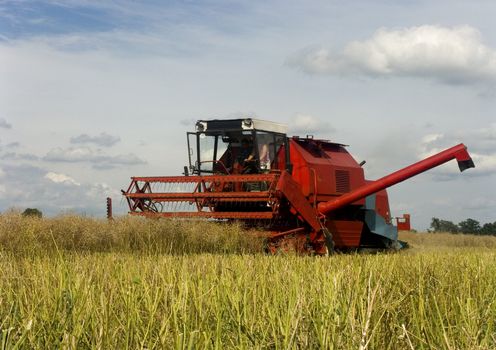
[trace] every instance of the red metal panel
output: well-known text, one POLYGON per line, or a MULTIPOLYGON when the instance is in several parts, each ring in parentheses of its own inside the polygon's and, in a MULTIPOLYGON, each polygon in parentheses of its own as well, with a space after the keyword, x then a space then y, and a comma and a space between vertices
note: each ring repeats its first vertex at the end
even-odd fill
POLYGON ((363 222, 355 221, 351 221, 331 220, 326 222, 326 226, 331 233, 333 238, 334 243, 337 248, 355 248, 359 247, 363 225, 363 222))
POLYGON ((376 197, 375 208, 376 213, 384 218, 387 223, 391 223, 391 217, 389 204, 387 191, 385 189, 376 193, 376 197))
POLYGON ((342 192, 336 190, 336 185, 337 181, 336 172, 343 174, 350 181, 342 188, 353 190, 364 185, 365 180, 363 170, 347 150, 341 145, 320 140, 304 139, 292 139, 290 142, 290 150, 291 162, 293 166, 293 179, 300 184, 302 191, 305 196, 323 196, 342 195, 342 192))
POLYGON ((279 191, 286 197, 297 212, 317 233, 321 228, 319 220, 317 219, 318 215, 315 208, 312 207, 302 193, 299 184, 294 181, 289 173, 283 172, 280 178, 276 188, 279 191))
POLYGON ((410 218, 410 214, 403 214, 403 217, 396 217, 397 227, 398 231, 410 231, 411 229, 410 218))

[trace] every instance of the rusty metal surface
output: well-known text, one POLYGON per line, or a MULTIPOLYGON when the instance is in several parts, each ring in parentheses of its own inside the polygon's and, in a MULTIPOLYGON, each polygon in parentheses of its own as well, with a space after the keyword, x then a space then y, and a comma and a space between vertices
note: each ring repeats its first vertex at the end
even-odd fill
POLYGON ((113 215, 112 202, 112 198, 108 197, 106 199, 107 219, 109 220, 113 220, 113 215))
POLYGON ((224 219, 272 219, 275 215, 271 212, 211 212, 204 211, 200 212, 161 212, 157 213, 149 212, 130 212, 131 215, 135 215, 149 217, 157 217, 180 218, 190 218, 199 217, 203 218, 224 219))
POLYGON ((254 198, 260 200, 267 199, 270 197, 271 193, 267 191, 262 191, 258 192, 202 192, 180 193, 126 193, 125 196, 129 198, 145 198, 149 199, 174 200, 192 200, 202 198, 214 198, 233 199, 237 199, 254 198))
POLYGON ((270 173, 268 174, 255 174, 223 175, 201 176, 177 176, 155 177, 134 177, 130 178, 134 181, 149 182, 158 182, 181 183, 190 182, 188 183, 209 182, 247 182, 268 181, 272 181, 280 175, 277 173, 270 173))
POLYGON ((267 174, 229 175, 194 176, 150 177, 133 177, 128 190, 123 192, 132 215, 140 215, 150 217, 194 217, 224 219, 269 219, 274 217, 277 209, 277 199, 275 195, 275 188, 280 174, 276 172, 267 174))

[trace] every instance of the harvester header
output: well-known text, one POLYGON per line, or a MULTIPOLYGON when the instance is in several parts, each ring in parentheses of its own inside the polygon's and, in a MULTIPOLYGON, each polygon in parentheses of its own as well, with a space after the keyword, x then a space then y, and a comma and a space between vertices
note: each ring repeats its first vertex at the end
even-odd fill
POLYGON ((274 253, 280 250, 293 250, 304 253, 326 254, 336 249, 344 250, 364 248, 385 249, 402 247, 404 242, 398 241, 397 229, 392 223, 386 188, 456 158, 461 171, 474 166, 465 146, 460 144, 413 164, 375 181, 366 180, 362 166, 353 158, 344 145, 326 140, 318 140, 311 137, 287 137, 286 126, 278 123, 248 118, 249 119, 200 120, 196 123, 195 131, 187 133, 189 165, 184 167, 184 176, 154 177, 133 177, 130 186, 123 193, 127 200, 131 214, 149 217, 207 218, 227 221, 236 220, 242 221, 248 227, 256 227, 267 231, 267 251, 274 253))

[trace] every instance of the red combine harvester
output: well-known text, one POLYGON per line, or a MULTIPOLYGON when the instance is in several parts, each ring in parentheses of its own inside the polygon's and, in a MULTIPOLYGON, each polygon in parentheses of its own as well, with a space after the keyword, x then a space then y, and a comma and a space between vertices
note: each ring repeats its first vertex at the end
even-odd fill
POLYGON ((156 177, 133 177, 128 191, 122 191, 127 200, 131 214, 149 217, 204 218, 228 221, 242 221, 248 227, 261 228, 267 232, 267 251, 274 253, 280 250, 292 250, 303 253, 328 254, 335 249, 344 250, 361 248, 398 249, 404 247, 404 242, 399 241, 397 228, 392 223, 386 188, 456 158, 461 171, 475 166, 464 144, 459 144, 375 181, 365 180, 363 166, 364 162, 358 163, 346 149, 345 145, 311 137, 286 137, 286 126, 276 123, 254 119, 232 119, 228 120, 199 120, 196 124, 196 131, 187 133, 189 166, 184 167, 184 176, 156 177))

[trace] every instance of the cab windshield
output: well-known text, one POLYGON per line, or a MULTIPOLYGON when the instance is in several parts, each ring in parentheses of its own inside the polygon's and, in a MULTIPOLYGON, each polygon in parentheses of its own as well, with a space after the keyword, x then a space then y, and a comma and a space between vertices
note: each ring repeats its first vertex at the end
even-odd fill
POLYGON ((200 175, 211 174, 244 174, 265 173, 275 169, 280 169, 282 163, 284 165, 286 137, 284 134, 279 134, 271 132, 244 130, 246 131, 216 133, 208 132, 188 133, 188 141, 190 168, 191 173, 200 175))

